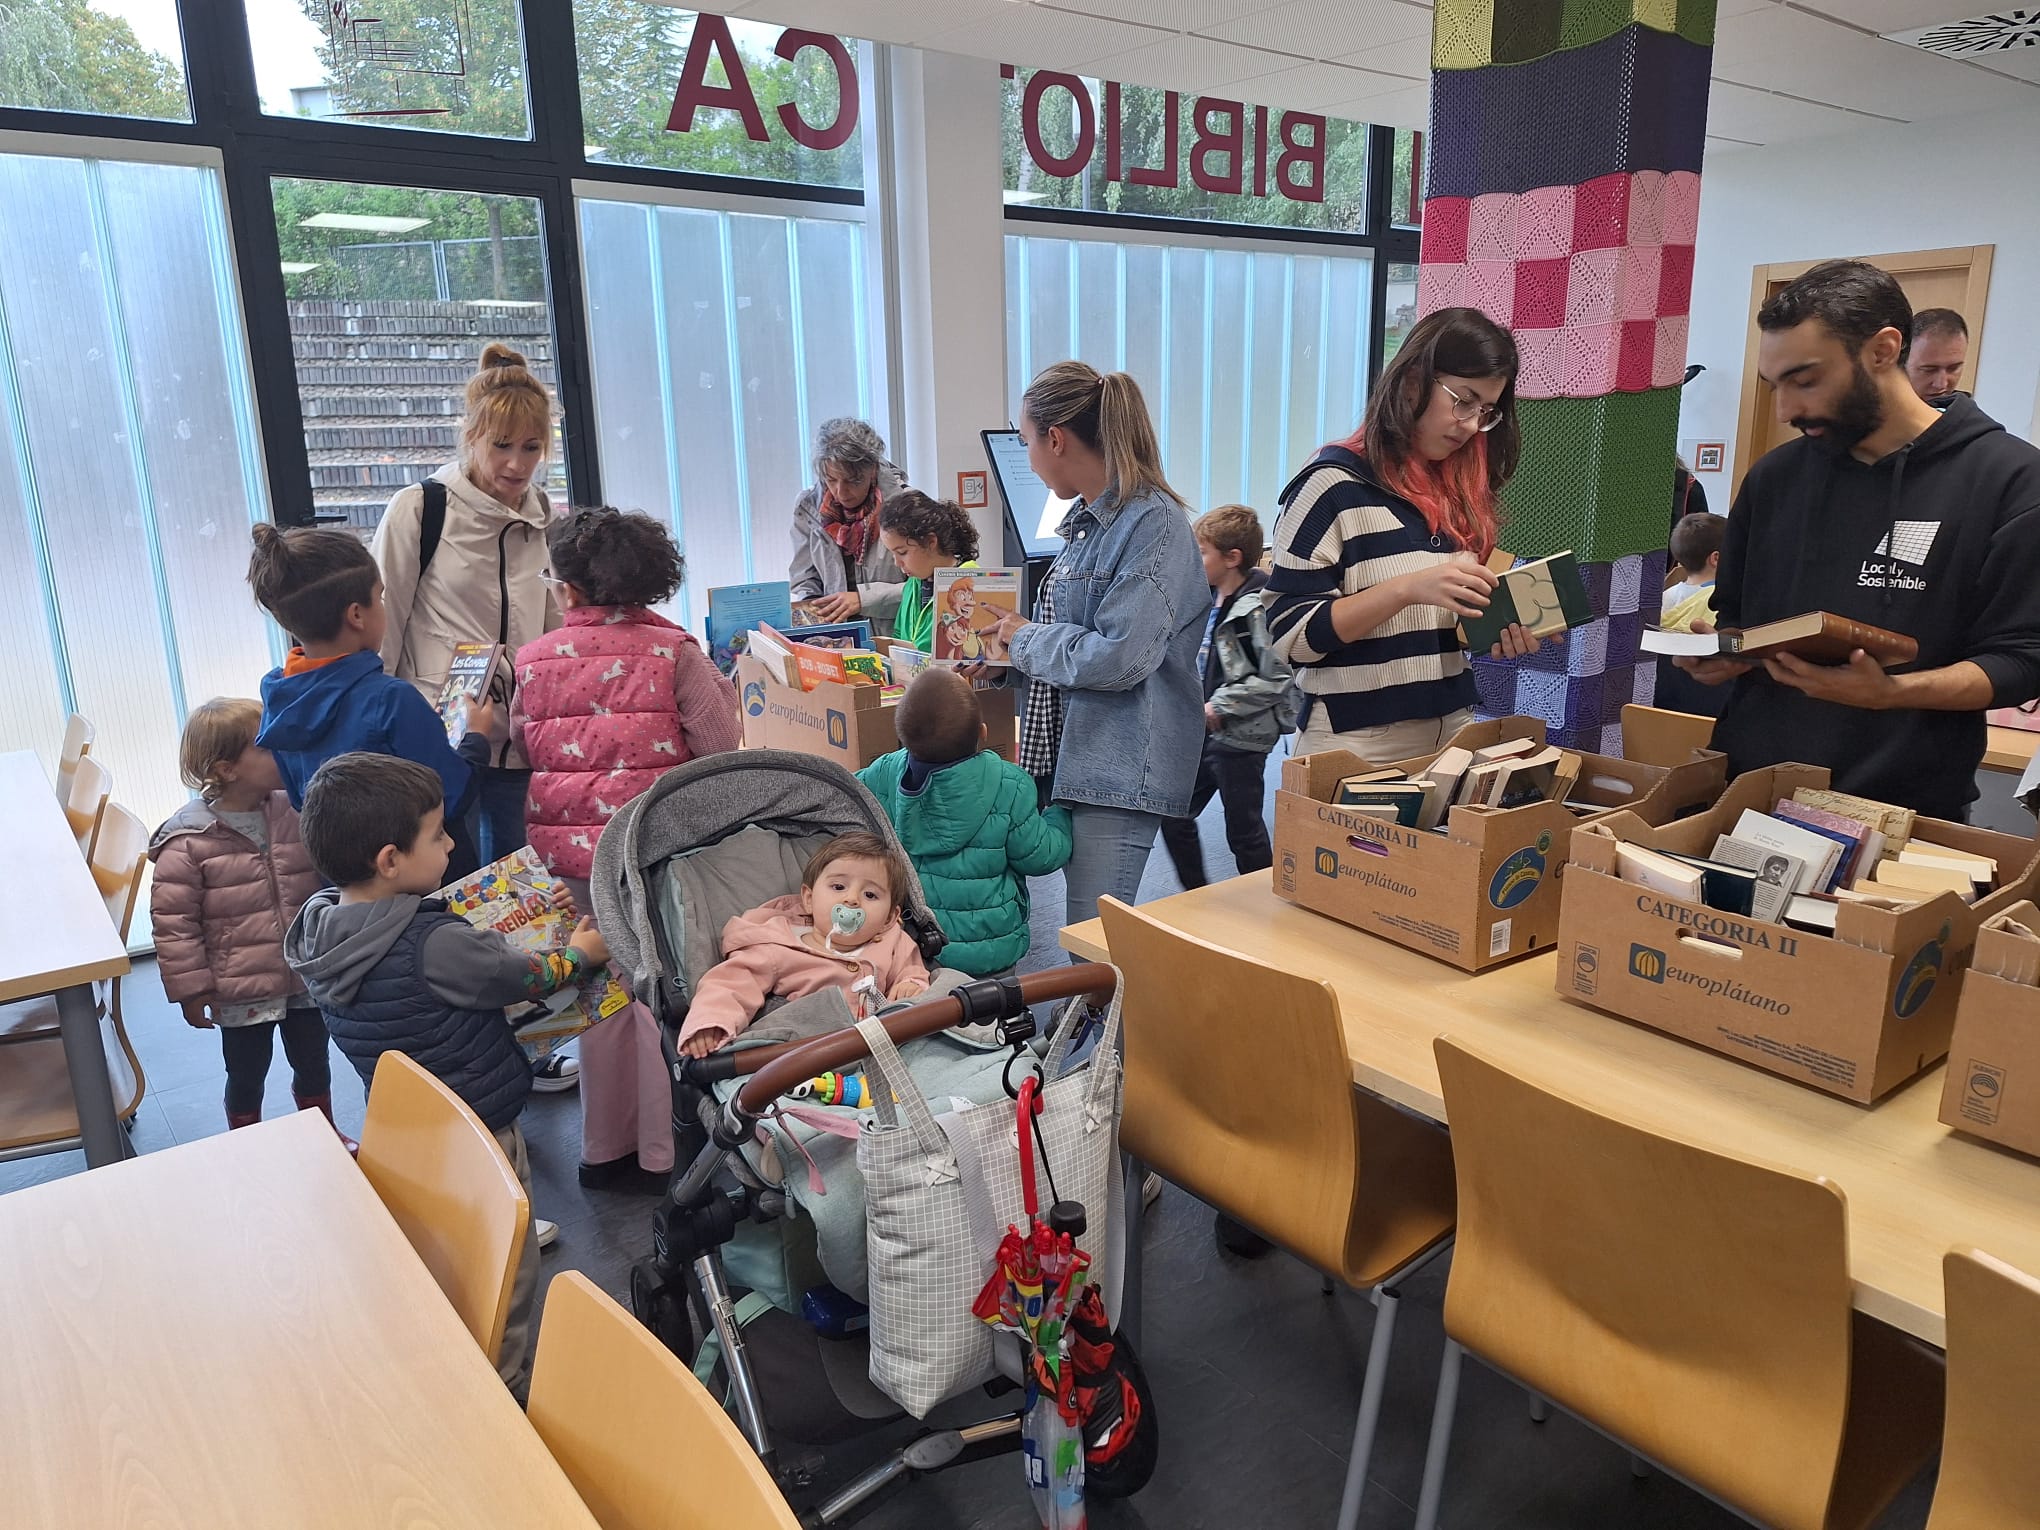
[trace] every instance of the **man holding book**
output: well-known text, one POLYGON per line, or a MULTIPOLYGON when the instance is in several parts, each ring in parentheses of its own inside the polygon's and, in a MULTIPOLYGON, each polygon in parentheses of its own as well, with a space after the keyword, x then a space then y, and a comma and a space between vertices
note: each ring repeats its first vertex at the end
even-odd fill
POLYGON ((1678 666, 1706 684, 1734 684, 1714 737, 1734 773, 1788 760, 1826 766, 1837 788, 1954 820, 1965 817, 1986 742, 1985 711, 2040 696, 2040 450, 2012 437, 1964 396, 1939 413, 1916 394, 1905 372, 1913 312, 1894 278, 1865 262, 1836 261, 1817 266, 1768 300, 1759 313, 1759 372, 1775 387, 1778 416, 1803 432, 1753 465, 1732 508, 1714 595, 1716 625, 1725 633, 1812 614, 1830 634, 1859 624, 1842 662, 1819 663, 1792 651, 1681 657, 1678 666), (1917 643, 1917 657, 1897 663, 1909 639, 1917 643))

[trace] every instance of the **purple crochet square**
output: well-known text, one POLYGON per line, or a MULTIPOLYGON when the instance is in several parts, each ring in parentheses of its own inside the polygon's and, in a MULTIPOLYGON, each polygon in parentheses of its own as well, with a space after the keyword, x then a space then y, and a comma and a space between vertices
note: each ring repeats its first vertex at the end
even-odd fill
POLYGON ((1613 564, 1605 562, 1587 562, 1580 565, 1581 576, 1591 609, 1601 615, 1607 615, 1611 595, 1613 564))
POLYGON ((1535 653, 1517 661, 1518 667, 1524 670, 1550 674, 1564 674, 1567 669, 1567 652, 1570 641, 1576 634, 1567 633, 1568 644, 1543 643, 1535 653))
POLYGON ((1641 634, 1644 623, 1641 613, 1632 613, 1610 617, 1607 656, 1610 669, 1625 663, 1633 663, 1640 648, 1641 634))
POLYGON ((1563 675, 1526 671, 1519 676, 1516 691, 1517 708, 1523 715, 1538 718, 1550 728, 1560 726, 1565 722, 1569 680, 1563 675))
POLYGON ((1597 733, 1606 715, 1605 676, 1578 677, 1570 681, 1563 722, 1567 730, 1575 733, 1590 732, 1597 733))
POLYGON ((1516 690, 1517 668, 1514 664, 1486 659, 1475 659, 1472 664, 1479 699, 1478 710, 1483 717, 1498 717, 1512 715, 1516 709, 1516 690))
POLYGON ((1566 672, 1573 676, 1598 675, 1606 669, 1607 661, 1608 626, 1605 617, 1569 632, 1562 650, 1566 672))

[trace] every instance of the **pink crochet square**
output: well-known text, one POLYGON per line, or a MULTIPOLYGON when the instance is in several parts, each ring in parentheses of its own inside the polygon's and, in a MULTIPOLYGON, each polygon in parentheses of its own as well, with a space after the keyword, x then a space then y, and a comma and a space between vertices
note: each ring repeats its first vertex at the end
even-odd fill
POLYGON ((1518 258, 1517 235, 1517 197, 1507 193, 1489 193, 1472 198, 1468 242, 1468 259, 1475 261, 1508 261, 1518 258))
POLYGON ((1691 244, 1696 241, 1700 193, 1700 177, 1694 172, 1679 171, 1666 174, 1662 200, 1661 227, 1661 242, 1668 244, 1691 244))
POLYGON ((1467 264, 1467 276, 1462 299, 1464 304, 1477 308, 1501 325, 1510 326, 1515 322, 1515 264, 1507 261, 1472 261, 1467 264))
POLYGON ((1657 325, 1655 320, 1630 320, 1620 324, 1619 355, 1617 359, 1615 389, 1625 392, 1644 391, 1651 387, 1656 363, 1657 325))
POLYGON ((1694 267, 1694 246, 1690 244, 1668 244, 1662 247, 1658 314, 1663 315, 1681 315, 1689 313, 1694 267))
POLYGON ((1623 252, 1617 248, 1583 250, 1569 257, 1570 274, 1565 322, 1572 326, 1612 323, 1620 317, 1620 265, 1623 252))
POLYGON ((1551 398, 1564 396, 1566 369, 1566 331, 1558 329, 1518 329, 1513 331, 1519 354, 1517 396, 1528 398, 1551 398))
POLYGON ((1568 327, 1564 332, 1564 375, 1560 396, 1578 398, 1600 397, 1614 391, 1620 336, 1619 327, 1613 323, 1568 327))
POLYGON ((1618 173, 1595 178, 1577 187, 1574 223, 1573 249, 1584 250, 1620 247, 1627 242, 1629 175, 1618 173))
POLYGON ((1659 318, 1655 322, 1655 359, 1651 382, 1653 387, 1674 387, 1682 382, 1687 359, 1690 318, 1684 314, 1659 318))
POLYGON ((1468 257, 1470 199, 1462 197, 1439 197, 1426 200, 1423 207, 1421 259, 1425 264, 1464 262, 1468 257))
POLYGON ((1516 255, 1523 259, 1541 259, 1560 258, 1571 254, 1577 189, 1571 185, 1534 189, 1519 197, 1517 213, 1516 255))
POLYGON ((1566 322, 1569 272, 1567 259, 1519 260, 1514 266, 1514 324, 1532 328, 1557 328, 1566 322))
POLYGON ((1655 319, 1660 315, 1661 250, 1657 247, 1632 246, 1620 251, 1619 274, 1619 312, 1622 320, 1655 319))
POLYGON ((1665 174, 1659 171, 1643 170, 1632 174, 1630 180, 1628 241, 1634 247, 1656 246, 1663 242, 1662 221, 1665 174))
POLYGON ((1465 302, 1464 293, 1467 269, 1463 262, 1435 264, 1427 263, 1419 267, 1418 298, 1419 313, 1426 316, 1443 308, 1462 306, 1465 302))

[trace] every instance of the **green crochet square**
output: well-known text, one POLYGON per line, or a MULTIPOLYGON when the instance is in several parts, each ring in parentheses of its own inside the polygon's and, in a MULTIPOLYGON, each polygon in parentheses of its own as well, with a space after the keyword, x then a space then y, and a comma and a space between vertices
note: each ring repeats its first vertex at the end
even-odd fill
POLYGON ((1544 57, 1559 50, 1562 23, 1566 7, 1565 0, 1505 0, 1495 8, 1492 34, 1494 63, 1499 64, 1523 63, 1544 57))
POLYGON ((1636 0, 1565 0, 1562 23, 1557 45, 1561 49, 1574 49, 1587 46, 1611 36, 1635 19, 1636 0))
POLYGON ((1434 70, 1463 70, 1487 67, 1494 61, 1492 39, 1495 21, 1496 0, 1437 0, 1434 10, 1432 61, 1434 70))
POLYGON ((1676 30, 1680 36, 1701 46, 1711 47, 1715 42, 1717 10, 1717 0, 1678 0, 1676 30))
POLYGON ((1605 562, 1663 547, 1668 533, 1680 390, 1671 388, 1585 399, 1538 399, 1518 401, 1523 453, 1516 476, 1505 489, 1503 545, 1520 557, 1539 557, 1570 548, 1582 562, 1605 562))

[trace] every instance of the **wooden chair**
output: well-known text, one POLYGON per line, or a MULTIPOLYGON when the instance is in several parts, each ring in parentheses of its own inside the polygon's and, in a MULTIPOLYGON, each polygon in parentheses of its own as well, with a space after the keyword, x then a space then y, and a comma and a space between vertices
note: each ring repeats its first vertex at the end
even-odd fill
POLYGON ((2040 1280, 1972 1248, 1958 1248, 1943 1257, 1947 1327, 1947 1407, 1939 1479, 1927 1530, 1999 1530, 2040 1521, 2040 1459, 2033 1447, 2033 1420, 2040 1415, 2040 1280))
POLYGON ((556 1275, 547 1290, 526 1415, 603 1530, 796 1530, 800 1524, 754 1451, 695 1376, 654 1336, 580 1271, 556 1275))
POLYGON ((1622 706, 1621 731, 1624 758, 1646 764, 1668 767, 1688 763, 1694 750, 1710 748, 1716 718, 1630 703, 1622 706))
POLYGON ((1445 1134, 1354 1088, 1338 998, 1330 986, 1185 935, 1147 913, 1107 897, 1100 905, 1112 961, 1124 973, 1125 1087, 1122 1145, 1137 1159, 1321 1272, 1367 1293, 1377 1309, 1339 1524, 1345 1530, 1357 1524, 1399 1301, 1397 1281, 1449 1240, 1455 1219, 1451 1149, 1445 1134))
POLYGON ((64 811, 81 853, 90 859, 101 819, 112 790, 112 773, 102 764, 88 755, 81 757, 72 776, 69 793, 65 800, 64 811))
POLYGON ((1939 1363, 1901 1335, 1852 1311, 1844 1197, 1829 1181, 1709 1151, 1614 1118, 1515 1076, 1498 1063, 1441 1036, 1435 1044, 1457 1165, 1459 1224, 1444 1313, 1447 1342, 1418 1511, 1418 1530, 1436 1526, 1463 1348, 1742 1515, 1778 1530, 1849 1530, 1869 1525, 1932 1453, 1941 1415, 1939 1363))
POLYGON ((512 1285, 530 1219, 529 1200, 495 1136, 452 1090, 401 1052, 388 1051, 379 1058, 370 1089, 357 1163, 492 1364, 497 1360, 505 1328, 512 1285))
POLYGON ((81 714, 71 713, 68 718, 61 746, 55 781, 55 793, 60 804, 68 803, 70 786, 77 769, 78 761, 88 752, 96 736, 96 730, 93 724, 81 714))
MULTIPOLYGON (((60 1034, 57 999, 50 993, 0 1007, 0 1158, 66 1150, 83 1145, 60 1034)), ((148 831, 132 813, 117 804, 104 804, 89 866, 112 923, 125 941, 133 919, 146 860, 148 831)), ((120 1004, 120 978, 95 986, 94 999, 118 1118, 131 1122, 146 1093, 146 1075, 124 1025, 120 1004)))

